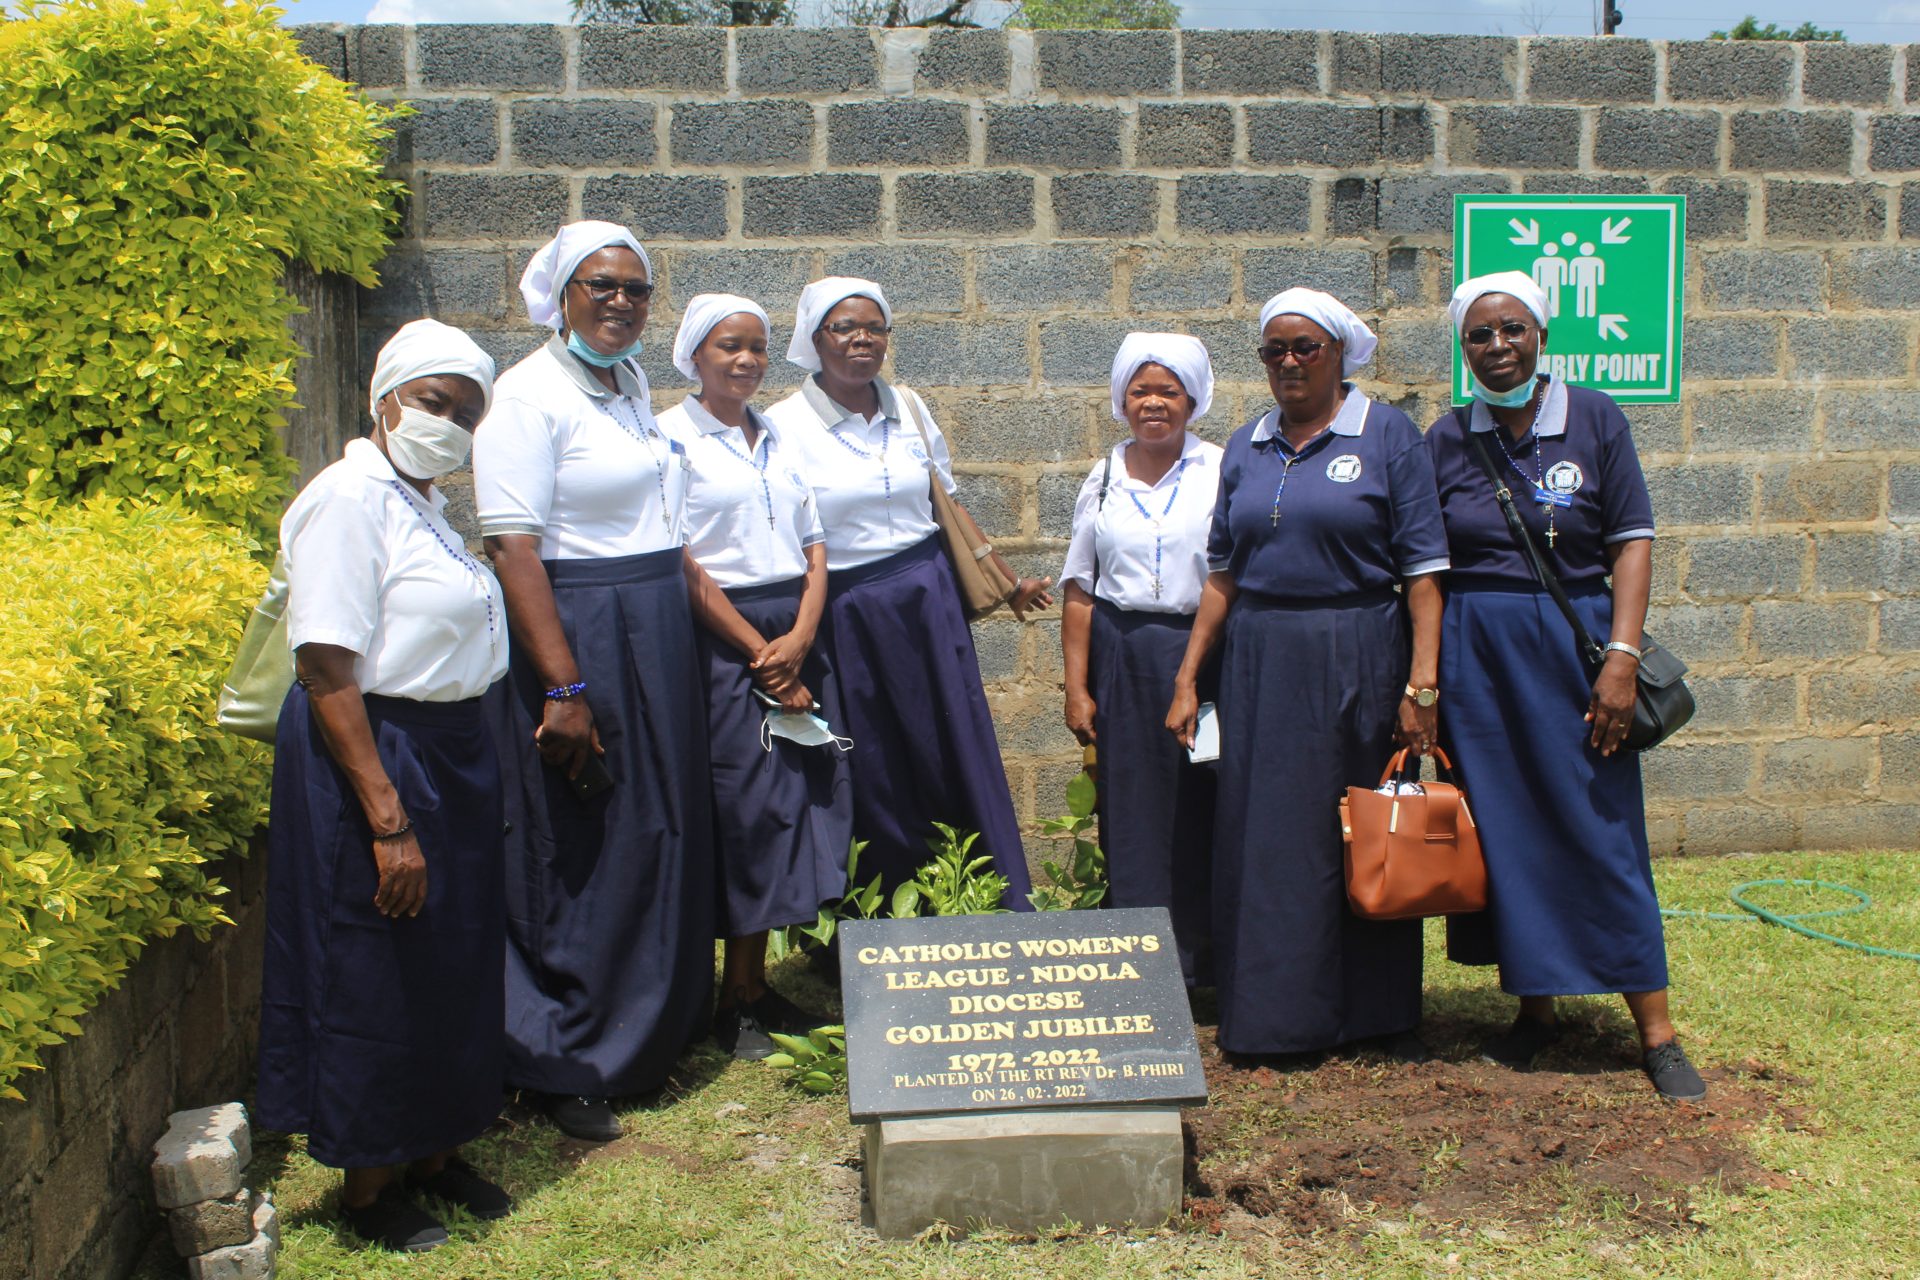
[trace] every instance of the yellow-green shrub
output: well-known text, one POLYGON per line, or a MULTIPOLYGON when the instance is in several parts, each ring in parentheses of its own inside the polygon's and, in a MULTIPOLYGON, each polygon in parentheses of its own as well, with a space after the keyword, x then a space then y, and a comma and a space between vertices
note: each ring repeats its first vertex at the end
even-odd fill
POLYGON ((36 1050, 78 1030, 74 1019, 113 986, 147 939, 188 927, 201 934, 225 919, 202 863, 242 844, 266 817, 270 754, 265 747, 218 730, 211 717, 243 623, 267 576, 251 540, 186 513, 174 502, 159 507, 101 498, 32 521, 0 511, 0 868, 0 1097, 19 1095, 10 1082, 36 1063, 36 1050))
POLYGON ((177 495, 192 509, 270 540, 288 493, 289 466, 276 436, 297 350, 284 325, 295 305, 279 282, 288 261, 371 282, 396 214, 398 187, 379 175, 390 111, 364 101, 301 54, 271 8, 235 0, 77 0, 60 7, 31 3, 23 20, 0 21, 0 357, 0 490, 32 500, 91 495, 177 495))

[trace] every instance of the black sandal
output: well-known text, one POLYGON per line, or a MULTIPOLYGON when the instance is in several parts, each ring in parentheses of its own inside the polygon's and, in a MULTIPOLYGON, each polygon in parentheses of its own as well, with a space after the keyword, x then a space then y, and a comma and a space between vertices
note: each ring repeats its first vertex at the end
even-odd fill
POLYGON ((457 1155, 448 1158, 441 1170, 431 1175, 409 1177, 409 1185, 415 1190, 461 1208, 477 1219, 485 1221, 498 1220, 508 1215, 513 1207, 513 1199, 502 1188, 481 1176, 470 1164, 457 1155))
POLYGON ((368 1244, 396 1252, 411 1253, 430 1251, 447 1243, 450 1237, 443 1225, 411 1200, 397 1182, 390 1182, 380 1190, 373 1203, 357 1208, 341 1205, 341 1217, 350 1232, 368 1244))
POLYGON ((1523 1014, 1517 1016, 1512 1026, 1505 1032, 1483 1043, 1479 1054, 1485 1061, 1515 1069, 1528 1069, 1540 1053, 1561 1039, 1562 1031, 1559 1021, 1547 1022, 1523 1014))

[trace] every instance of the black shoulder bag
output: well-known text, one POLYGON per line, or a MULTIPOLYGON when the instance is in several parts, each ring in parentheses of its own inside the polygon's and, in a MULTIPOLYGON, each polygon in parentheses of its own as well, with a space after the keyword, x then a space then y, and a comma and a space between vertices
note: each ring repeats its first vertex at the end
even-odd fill
MULTIPOLYGON (((1643 632, 1632 721, 1623 743, 1630 750, 1646 750, 1658 745, 1689 721, 1695 712, 1695 701, 1683 678, 1688 669, 1686 664, 1643 632)), ((1556 576, 1539 551, 1513 503, 1512 494, 1483 439, 1485 433, 1470 430, 1465 434, 1480 466, 1490 480, 1509 529, 1537 580, 1548 592, 1572 628, 1581 657, 1597 673, 1605 658, 1605 650, 1584 627, 1556 576)))

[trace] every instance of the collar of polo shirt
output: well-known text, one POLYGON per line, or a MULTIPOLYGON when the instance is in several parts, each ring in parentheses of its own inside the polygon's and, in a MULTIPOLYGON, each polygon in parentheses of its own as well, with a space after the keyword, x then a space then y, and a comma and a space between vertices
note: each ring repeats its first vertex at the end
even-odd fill
MULTIPOLYGON (((1557 438, 1565 435, 1568 412, 1568 394, 1564 382, 1549 375, 1541 375, 1547 377, 1547 387, 1534 429, 1538 438, 1557 438)), ((1470 429, 1474 432, 1491 432, 1496 424, 1484 402, 1475 399, 1471 407, 1470 429)))
MULTIPOLYGON (((865 417, 836 403, 822 388, 812 376, 803 381, 801 389, 802 398, 819 418, 825 427, 831 428, 851 418, 864 422, 865 417)), ((878 395, 881 416, 898 422, 902 421, 898 408, 896 394, 886 380, 877 378, 872 381, 878 395)))
MULTIPOLYGON (((546 349, 553 354, 560 367, 580 390, 594 399, 610 399, 615 395, 589 373, 585 364, 568 350, 565 339, 557 333, 545 343, 546 349)), ((630 361, 623 360, 612 367, 619 395, 644 400, 648 393, 646 383, 630 361)))
MULTIPOLYGON (((1363 434, 1370 399, 1350 382, 1344 382, 1345 400, 1327 429, 1330 433, 1350 437, 1359 437, 1363 434)), ((1251 438, 1254 443, 1262 443, 1274 439, 1279 429, 1279 407, 1275 406, 1264 415, 1256 425, 1251 438)))

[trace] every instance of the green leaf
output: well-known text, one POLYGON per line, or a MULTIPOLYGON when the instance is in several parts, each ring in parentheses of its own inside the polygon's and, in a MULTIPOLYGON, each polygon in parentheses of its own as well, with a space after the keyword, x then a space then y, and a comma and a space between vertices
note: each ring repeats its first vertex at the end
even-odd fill
POLYGON ((1084 770, 1071 779, 1066 788, 1066 796, 1069 812, 1074 818, 1086 818, 1093 814, 1097 799, 1097 786, 1092 776, 1084 770))

